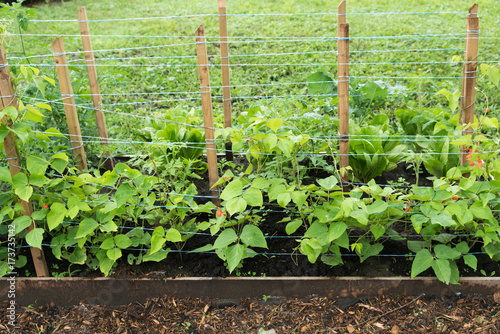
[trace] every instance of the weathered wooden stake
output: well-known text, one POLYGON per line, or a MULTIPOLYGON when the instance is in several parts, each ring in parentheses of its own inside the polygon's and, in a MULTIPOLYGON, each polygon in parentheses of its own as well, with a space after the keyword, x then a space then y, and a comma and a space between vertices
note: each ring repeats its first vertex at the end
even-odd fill
MULTIPOLYGON (((219 196, 219 188, 213 186, 219 179, 218 174, 217 161, 216 146, 214 132, 212 101, 208 63, 207 49, 204 24, 203 24, 198 27, 195 34, 196 36, 196 44, 200 82, 201 95, 205 132, 205 136, 207 151, 207 158, 209 178, 209 182, 212 196, 219 196)), ((215 197, 212 201, 215 205, 220 206, 220 200, 215 197)))
MULTIPOLYGON (((466 126, 463 130, 463 135, 473 134, 473 129, 471 125, 474 121, 475 95, 475 91, 477 71, 477 63, 479 34, 479 28, 478 5, 474 4, 469 10, 467 20, 467 30, 465 51, 465 64, 463 73, 462 90, 461 113, 460 122, 466 126)), ((461 165, 467 163, 467 157, 470 146, 467 145, 462 146, 461 165)))
MULTIPOLYGON (((223 93, 224 124, 226 128, 232 127, 232 108, 231 99, 230 82, 229 61, 228 38, 227 19, 226 0, 219 0, 218 3, 219 25, 220 42, 221 62, 223 93)), ((227 142, 225 146, 226 152, 226 158, 229 162, 233 160, 233 155, 231 143, 227 142)))
MULTIPOLYGON (((102 102, 95 63, 91 39, 90 35, 87 15, 85 7, 81 7, 78 12, 78 17, 86 65, 89 81, 97 127, 100 139, 101 145, 109 145, 108 136, 105 117, 102 111, 102 102)), ((113 169, 113 161, 110 159, 111 153, 107 150, 104 155, 108 158, 106 162, 106 168, 109 170, 113 169)))
POLYGON ((81 131, 78 118, 75 100, 73 95, 73 91, 67 62, 64 47, 62 36, 58 36, 52 45, 61 92, 64 107, 73 150, 73 154, 77 163, 77 167, 81 170, 87 169, 87 165, 86 156, 81 135, 81 131))
MULTIPOLYGON (((11 81, 10 70, 7 61, 5 50, 3 44, 1 44, 0 51, 0 95, 1 97, 0 110, 7 107, 12 106, 18 110, 18 102, 11 81)), ((6 154, 11 175, 13 176, 21 171, 21 161, 19 157, 14 137, 9 133, 4 139, 4 149, 6 154)), ((43 250, 38 248, 30 247, 36 273, 38 277, 49 277, 50 275, 46 262, 43 250)), ((31 201, 27 202, 18 198, 18 202, 22 205, 24 210, 21 214, 31 217, 33 210, 31 201)), ((32 224, 25 230, 27 233, 36 228, 35 220, 32 220, 32 224)), ((11 126, 12 122, 5 117, 0 122, 8 126, 11 126)))
POLYGON ((349 25, 345 23, 346 7, 346 2, 343 0, 338 7, 338 84, 338 96, 339 100, 338 105, 339 129, 339 139, 340 169, 344 168, 344 172, 341 175, 341 180, 345 189, 348 182, 348 173, 346 169, 349 165, 349 81, 349 25))

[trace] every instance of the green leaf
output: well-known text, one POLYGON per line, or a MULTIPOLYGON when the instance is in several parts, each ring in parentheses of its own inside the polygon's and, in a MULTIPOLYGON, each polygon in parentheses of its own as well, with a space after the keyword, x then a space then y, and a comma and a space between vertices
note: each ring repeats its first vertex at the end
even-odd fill
POLYGON ((387 210, 388 206, 388 204, 384 201, 379 199, 370 205, 366 207, 369 214, 382 213, 383 213, 387 210))
POLYGON ((411 274, 411 278, 415 277, 426 270, 431 267, 434 260, 432 255, 431 254, 428 249, 422 249, 418 252, 417 252, 412 264, 411 274))
POLYGON ((329 242, 331 242, 337 239, 342 236, 347 229, 347 225, 343 222, 332 222, 329 227, 328 236, 329 242))
POLYGON ((41 245, 42 243, 44 230, 41 228, 35 228, 26 234, 26 242, 32 247, 38 248, 41 249, 41 245))
POLYGON ((384 225, 378 224, 372 224, 370 227, 370 231, 371 231, 376 241, 378 239, 385 233, 386 229, 384 225))
POLYGON ((132 244, 132 242, 128 236, 121 234, 119 234, 114 237, 114 241, 117 247, 123 249, 130 247, 132 244))
POLYGON ((307 194, 305 191, 293 191, 291 194, 291 198, 294 203, 296 204, 299 209, 302 207, 306 200, 308 195, 307 194))
POLYGON ((17 118, 18 116, 18 111, 15 107, 11 106, 7 106, 9 107, 6 107, 1 110, 0 111, 0 120, 2 120, 7 114, 11 119, 13 123, 17 118))
POLYGON ((277 201, 280 206, 284 208, 286 207, 291 200, 291 196, 289 192, 285 192, 280 194, 277 196, 277 201))
POLYGON ((413 214, 411 217, 412 225, 416 233, 420 233, 421 230, 424 223, 427 223, 429 220, 430 219, 421 214, 413 214))
POLYGON ((252 206, 261 207, 263 204, 263 197, 262 192, 258 189, 253 187, 253 186, 249 188, 248 188, 243 195, 243 199, 247 202, 248 205, 252 206))
POLYGON ((227 185, 222 192, 220 196, 220 198, 227 201, 239 196, 243 193, 243 185, 242 183, 239 179, 235 179, 227 184, 227 185))
POLYGON ((166 238, 163 238, 163 236, 158 234, 154 234, 154 232, 151 238, 151 248, 149 252, 150 255, 153 254, 161 249, 163 249, 162 248, 166 241, 166 238))
POLYGON ((444 227, 448 227, 457 225, 457 222, 446 214, 439 214, 438 216, 431 218, 431 223, 440 225, 444 227))
POLYGON ((114 246, 115 248, 115 243, 114 238, 110 236, 101 243, 100 248, 105 250, 112 249, 114 246))
POLYGON ((230 273, 237 267, 244 258, 245 250, 245 246, 241 244, 235 244, 237 245, 230 246, 225 253, 227 262, 228 264, 228 269, 230 273))
POLYGON ((182 237, 180 233, 177 229, 173 228, 170 228, 167 232, 165 237, 167 241, 172 242, 180 242, 182 241, 182 237))
POLYGON ((136 189, 129 184, 127 183, 122 183, 118 188, 115 194, 115 196, 116 202, 118 207, 122 206, 123 204, 133 196, 137 194, 137 193, 136 189))
POLYGON ((329 191, 333 190, 338 183, 338 181, 336 177, 334 176, 330 176, 330 177, 323 179, 316 180, 317 183, 323 188, 328 191, 329 191))
POLYGON ((90 218, 86 218, 80 222, 77 234, 76 233, 75 239, 83 238, 86 237, 92 233, 99 225, 94 219, 90 218))
POLYGON ((78 264, 85 264, 86 259, 87 257, 84 249, 80 248, 75 248, 68 258, 68 259, 71 263, 78 264))
POLYGON ((27 177, 24 173, 20 172, 18 173, 12 177, 13 188, 15 189, 15 193, 18 197, 27 202, 30 198, 33 192, 33 188, 32 187, 28 185, 28 179, 27 177))
POLYGON ((226 208, 229 214, 232 215, 235 213, 239 212, 243 212, 246 208, 247 207, 247 203, 244 199, 240 197, 236 197, 228 201, 226 205, 226 208))
POLYGON ((12 177, 10 171, 7 167, 0 166, 0 182, 6 182, 10 184, 12 184, 12 177))
POLYGON ((463 255, 464 263, 476 271, 477 269, 477 260, 476 256, 471 254, 463 255))
POLYGON ((309 93, 315 95, 319 95, 334 94, 337 90, 336 84, 332 78, 323 72, 319 71, 314 73, 307 77, 306 81, 308 82, 308 89, 309 93))
POLYGON ((263 233, 262 232, 257 226, 253 225, 245 225, 243 229, 240 237, 242 242, 246 245, 250 247, 256 247, 267 248, 267 243, 263 233))
POLYGON ((52 230, 61 224, 67 211, 65 206, 63 204, 59 203, 53 203, 51 206, 50 211, 47 215, 47 223, 50 231, 52 230))
POLYGON ((461 257, 462 255, 460 252, 448 246, 443 244, 438 244, 440 245, 436 245, 433 249, 435 254, 438 259, 455 260, 461 257))
POLYGON ((469 208, 474 217, 481 219, 488 220, 494 220, 491 210, 488 206, 483 207, 483 205, 482 201, 477 201, 469 208))
POLYGON ((296 232, 297 229, 302 225, 303 221, 299 219, 289 222, 286 226, 286 232, 289 236, 290 235, 296 232))
POLYGON ((272 186, 268 189, 268 193, 269 201, 271 202, 277 199, 278 196, 282 193, 286 191, 286 187, 284 185, 280 184, 272 186))
POLYGON ((382 251, 384 247, 383 245, 379 243, 369 245, 367 248, 364 248, 360 257, 360 261, 361 263, 365 261, 366 259, 370 257, 378 254, 382 251))
POLYGON ((15 225, 15 230, 14 234, 16 235, 24 230, 31 225, 32 221, 30 217, 25 215, 24 215, 17 218, 13 221, 14 227, 15 225))
POLYGON ((270 184, 268 181, 261 177, 257 177, 252 181, 252 185, 251 187, 259 189, 263 189, 268 188, 270 184))
POLYGON ((226 247, 237 240, 239 238, 238 237, 235 232, 232 228, 228 228, 228 229, 223 230, 219 235, 214 244, 214 249, 221 249, 226 247))
POLYGON ((368 216, 367 212, 360 209, 354 210, 356 211, 351 212, 350 217, 355 218, 359 223, 363 225, 367 225, 368 223, 368 216))
POLYGON ((455 249, 462 254, 465 254, 469 252, 470 248, 467 242, 465 241, 463 241, 461 242, 455 246, 455 249))
POLYGON ((449 284, 451 277, 451 271, 450 260, 438 259, 432 262, 432 267, 438 279, 443 282, 447 284, 449 284))
POLYGON ((143 260, 144 262, 149 261, 159 262, 163 260, 167 257, 168 253, 168 251, 160 251, 162 252, 157 252, 153 254, 151 254, 148 252, 143 258, 143 260))
POLYGON ((462 176, 462 172, 456 167, 452 167, 454 168, 449 169, 446 174, 446 177, 450 179, 457 180, 459 180, 462 176))
POLYGON ((118 259, 122 256, 122 254, 121 250, 117 248, 114 248, 107 251, 106 254, 110 260, 116 261, 118 259))
POLYGON ((30 125, 24 122, 18 122, 20 123, 16 123, 12 129, 12 130, 21 140, 24 145, 28 140, 29 138, 29 135, 32 129, 30 125))
POLYGON ((268 127, 276 133, 279 128, 280 128, 283 123, 283 120, 280 118, 273 118, 275 119, 271 119, 266 123, 268 127))

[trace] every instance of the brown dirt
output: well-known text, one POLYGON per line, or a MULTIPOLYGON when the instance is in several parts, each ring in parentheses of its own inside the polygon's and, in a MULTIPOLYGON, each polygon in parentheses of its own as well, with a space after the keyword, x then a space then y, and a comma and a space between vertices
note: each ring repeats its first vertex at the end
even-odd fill
POLYGON ((71 307, 60 307, 48 306, 24 308, 18 311, 17 325, 13 331, 8 330, 6 316, 6 302, 0 304, 0 333, 128 333, 253 333, 257 334, 290 333, 481 333, 500 333, 500 305, 495 302, 493 297, 456 296, 452 298, 429 299, 424 296, 415 297, 383 297, 366 300, 350 299, 335 299, 316 297, 301 300, 295 299, 279 299, 265 296, 261 299, 248 299, 239 301, 192 298, 179 299, 166 296, 150 300, 144 304, 135 303, 119 307, 82 305, 71 307))

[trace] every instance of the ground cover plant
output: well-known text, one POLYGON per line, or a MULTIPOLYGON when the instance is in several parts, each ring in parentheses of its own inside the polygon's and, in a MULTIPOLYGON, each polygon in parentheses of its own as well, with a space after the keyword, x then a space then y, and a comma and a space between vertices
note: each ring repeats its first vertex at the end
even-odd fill
MULTIPOLYGON (((285 252, 306 257, 311 264, 320 261, 330 266, 343 266, 346 256, 357 256, 361 263, 379 254, 391 255, 386 247, 393 239, 406 246, 404 256, 409 259, 412 277, 431 271, 443 282, 454 283, 468 271, 480 271, 477 258, 487 256, 494 262, 500 260, 500 244, 498 220, 500 182, 498 106, 499 70, 495 53, 498 16, 492 2, 481 4, 482 25, 476 109, 472 135, 462 135, 459 106, 465 11, 471 3, 463 2, 460 14, 437 2, 423 2, 406 9, 393 2, 382 4, 365 1, 348 10, 352 35, 350 123, 350 190, 342 187, 338 162, 338 128, 334 15, 279 15, 271 29, 267 15, 230 15, 231 52, 234 118, 234 127, 223 129, 216 15, 186 16, 215 13, 217 4, 205 2, 178 11, 168 19, 145 19, 171 10, 176 5, 152 1, 139 12, 135 7, 116 8, 116 18, 136 17, 138 24, 122 26, 105 18, 108 2, 73 1, 61 4, 42 5, 31 11, 17 4, 2 7, 4 40, 20 108, 5 107, 0 115, 13 126, 0 126, 0 140, 12 132, 16 137, 24 171, 11 177, 7 158, 0 168, 1 233, 6 236, 13 225, 19 247, 43 247, 72 274, 70 264, 112 275, 121 263, 136 265, 146 262, 169 261, 169 254, 189 252, 217 254, 230 273, 243 273, 250 258, 271 256, 269 225, 279 225, 281 236, 296 243, 285 252), (204 137, 193 32, 203 20, 208 30, 217 150, 224 154, 225 142, 230 141, 234 152, 241 154, 233 161, 218 160, 221 207, 214 206, 207 182, 204 137), (90 169, 82 172, 75 168, 49 44, 60 33, 64 34, 90 169), (85 4, 92 19, 93 39, 111 142, 110 147, 100 147, 93 120, 91 98, 80 50, 76 8, 85 4), (416 182, 400 179, 385 185, 375 180, 401 166, 406 166, 416 182), (106 149, 116 156, 127 154, 128 161, 117 163, 113 170, 105 170, 100 162, 106 149), (35 210, 30 217, 24 215, 16 197, 33 202, 35 210), (398 33, 373 19, 383 14, 394 18, 398 33), (466 164, 460 166, 459 155, 463 145, 469 148, 466 164), (35 220, 37 228, 26 234, 25 230, 35 220), (430 16, 436 27, 426 27, 430 16)), ((230 3, 231 13, 323 13, 332 5, 323 0, 305 4, 284 0, 279 4, 230 3)), ((8 247, 1 247, 1 276, 12 270, 7 263, 8 247)), ((29 258, 18 251, 16 268, 24 268, 29 258)))

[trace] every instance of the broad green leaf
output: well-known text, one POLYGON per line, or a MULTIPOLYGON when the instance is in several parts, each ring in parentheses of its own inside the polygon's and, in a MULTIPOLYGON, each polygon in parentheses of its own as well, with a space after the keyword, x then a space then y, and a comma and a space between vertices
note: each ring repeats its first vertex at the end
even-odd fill
POLYGON ((412 264, 411 274, 411 278, 415 277, 426 270, 431 267, 434 260, 432 255, 431 254, 428 249, 422 249, 418 252, 417 252, 412 264))
POLYGON ((172 242, 180 242, 182 241, 182 237, 180 233, 177 229, 173 228, 170 228, 167 232, 165 237, 167 241, 172 242))
POLYGON ((279 128, 280 128, 283 123, 283 120, 280 118, 273 118, 275 119, 271 119, 266 123, 268 127, 276 133, 279 128))
POLYGON ((438 279, 443 282, 447 284, 449 284, 451 277, 451 271, 450 260, 438 259, 432 262, 432 267, 438 279))
POLYGON ((291 200, 291 196, 289 192, 283 192, 277 196, 277 201, 280 206, 284 208, 286 207, 291 200))
POLYGON ((133 196, 135 196, 137 193, 136 189, 129 184, 127 183, 122 183, 118 188, 115 194, 115 196, 116 202, 118 207, 122 206, 128 200, 133 196))
POLYGON ((334 176, 330 176, 330 177, 323 179, 316 180, 317 183, 323 188, 328 191, 329 191, 333 190, 338 183, 338 181, 336 177, 334 176))
POLYGON ((77 234, 76 233, 75 239, 83 238, 86 237, 92 233, 99 225, 94 219, 90 218, 86 218, 80 222, 77 234))
POLYGON ((297 229, 302 225, 303 221, 299 219, 289 222, 286 226, 286 232, 289 236, 290 235, 296 232, 297 229))
POLYGON ((232 228, 228 228, 228 229, 223 230, 219 235, 214 244, 214 249, 221 249, 226 247, 237 240, 239 238, 238 237, 235 232, 232 228))
POLYGON ((455 249, 462 254, 465 254, 469 252, 470 248, 467 242, 465 241, 463 241, 461 242, 455 246, 455 249))
POLYGON ((373 224, 371 225, 370 226, 370 230, 372 233, 376 241, 378 239, 385 233, 386 229, 384 225, 377 224, 373 224))
POLYGON ((259 189, 252 187, 247 188, 243 195, 243 199, 247 202, 248 205, 253 206, 261 207, 263 204, 263 198, 262 193, 259 189))
POLYGON ((0 120, 3 120, 6 115, 10 117, 13 123, 17 118, 18 116, 18 111, 15 107, 11 106, 9 106, 0 110, 0 120))
POLYGON ((478 263, 476 256, 471 254, 463 255, 464 263, 476 271, 477 269, 477 261, 478 263))
POLYGON ((243 185, 242 183, 239 179, 235 179, 227 184, 227 185, 222 192, 220 196, 220 198, 227 201, 239 196, 243 193, 243 185))
POLYGON ((328 240, 331 242, 337 239, 342 236, 347 229, 347 225, 343 222, 332 222, 329 227, 328 236, 328 240))
POLYGON ((420 233, 421 230, 424 223, 427 223, 429 220, 430 219, 421 214, 413 214, 411 217, 412 225, 416 233, 420 233))
POLYGON ((162 252, 157 252, 153 254, 151 254, 148 252, 143 258, 143 260, 144 262, 149 261, 159 262, 165 259, 167 256, 169 252, 167 251, 160 251, 162 252))
POLYGON ((161 235, 157 234, 153 234, 151 238, 151 248, 149 252, 150 255, 153 254, 161 249, 163 249, 162 248, 166 241, 166 238, 163 238, 161 235))
POLYGON ((436 245, 433 249, 435 254, 438 259, 442 259, 449 260, 447 259, 454 260, 455 260, 461 257, 462 255, 460 252, 448 246, 443 244, 438 244, 440 245, 436 245))
POLYGON ((252 182, 252 186, 253 188, 262 189, 268 188, 270 184, 267 180, 261 177, 256 177, 252 182))
POLYGON ((101 243, 100 248, 106 250, 114 248, 115 246, 114 238, 110 236, 101 243))
POLYGON ((373 203, 371 205, 367 206, 367 210, 369 214, 382 213, 383 213, 387 210, 388 206, 387 202, 384 201, 379 199, 380 200, 377 200, 373 203))
POLYGON ((256 247, 267 248, 267 243, 263 233, 262 232, 257 226, 253 225, 245 225, 243 229, 240 237, 242 242, 246 245, 250 247, 256 247))
POLYGON ((0 167, 0 182, 6 182, 10 184, 12 184, 12 177, 9 168, 1 166, 0 167))
POLYGON ((334 81, 331 77, 324 73, 320 71, 314 73, 307 77, 308 86, 308 90, 310 94, 316 95, 320 95, 333 94, 336 92, 337 88, 334 81))
POLYGON ((483 207, 483 205, 482 201, 476 201, 469 209, 473 216, 480 219, 489 220, 494 220, 491 210, 488 206, 483 207))
POLYGON ((302 241, 300 248, 301 253, 306 254, 310 263, 315 263, 319 255, 321 255, 323 246, 314 238, 311 239, 302 241))
POLYGON ((446 177, 450 179, 457 180, 459 180, 462 176, 462 172, 456 167, 452 167, 454 168, 449 169, 446 174, 446 177))
POLYGON ((449 215, 443 214, 438 215, 438 216, 431 218, 431 223, 440 225, 444 227, 448 227, 457 225, 457 222, 453 219, 448 216, 449 215))
POLYGON ((85 264, 86 258, 87 258, 85 250, 81 248, 75 248, 68 258, 68 259, 71 263, 78 264, 85 264))
POLYGON ((408 240, 407 242, 407 246, 410 251, 416 253, 418 253, 420 250, 425 248, 426 247, 430 246, 430 245, 429 241, 412 240, 408 240))
POLYGON ((14 234, 16 235, 24 230, 31 225, 32 221, 32 219, 28 216, 24 215, 17 218, 13 221, 14 227, 15 225, 15 230, 14 234))
POLYGON ((43 122, 43 117, 45 117, 40 111, 36 109, 33 105, 29 104, 27 105, 27 109, 24 114, 23 119, 24 120, 28 120, 39 123, 43 122))
POLYGON ((66 208, 63 204, 59 203, 53 203, 50 208, 50 212, 47 215, 47 223, 50 231, 52 230, 58 226, 62 223, 67 211, 66 208))
POLYGON ((242 212, 246 209, 247 205, 247 203, 244 199, 240 197, 236 197, 228 201, 226 205, 226 208, 229 214, 232 215, 238 212, 242 212))
POLYGON ((367 225, 368 223, 368 216, 367 212, 360 209, 358 209, 350 213, 350 215, 351 217, 356 219, 359 223, 363 225, 367 225))
POLYGON ((302 207, 306 200, 308 195, 307 194, 305 191, 293 191, 291 194, 291 198, 294 203, 296 204, 299 209, 302 207))
POLYGON ((41 245, 42 243, 44 230, 41 228, 35 228, 26 234, 26 242, 32 247, 38 248, 41 249, 41 245))
POLYGON ((245 246, 241 244, 235 244, 237 245, 230 246, 225 253, 227 262, 228 264, 228 269, 230 273, 237 267, 244 258, 245 250, 245 246))
POLYGON ((269 201, 271 202, 277 199, 278 196, 282 193, 286 191, 286 187, 284 185, 280 184, 272 186, 268 189, 268 191, 269 201))
POLYGON ((38 187, 42 187, 46 184, 51 182, 51 180, 44 175, 40 175, 32 174, 29 178, 29 183, 34 186, 38 187))
POLYGON ((364 248, 360 257, 360 261, 361 263, 365 261, 368 258, 372 256, 377 255, 382 251, 384 247, 383 245, 379 243, 374 243, 376 244, 372 244, 365 248, 364 248))
POLYGON ((121 234, 119 234, 114 237, 114 241, 117 247, 123 249, 130 247, 132 244, 132 242, 128 236, 121 234))
POLYGON ((28 140, 29 138, 29 135, 32 130, 31 126, 28 123, 24 122, 19 122, 15 124, 12 130, 21 140, 24 145, 28 140))
POLYGON ((115 248, 108 250, 106 253, 109 259, 115 261, 121 257, 122 255, 122 254, 121 250, 117 248, 115 248))

